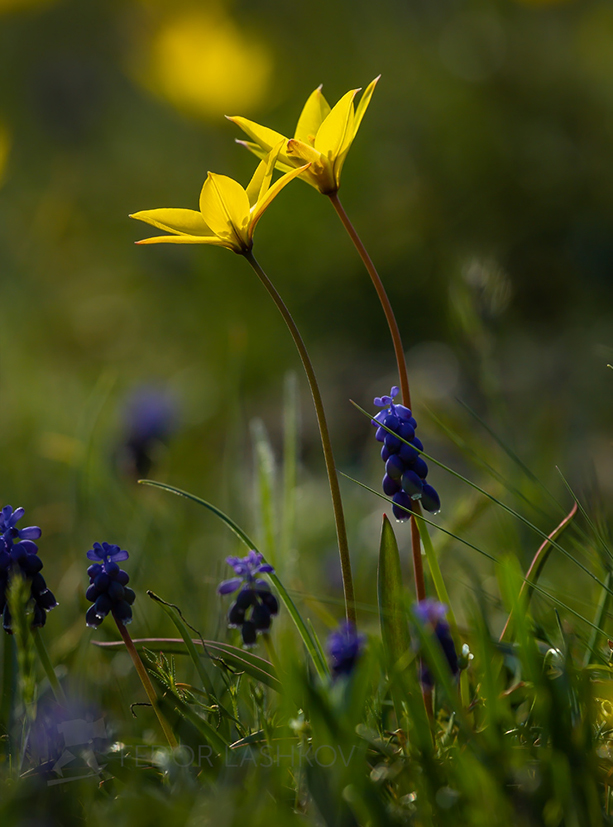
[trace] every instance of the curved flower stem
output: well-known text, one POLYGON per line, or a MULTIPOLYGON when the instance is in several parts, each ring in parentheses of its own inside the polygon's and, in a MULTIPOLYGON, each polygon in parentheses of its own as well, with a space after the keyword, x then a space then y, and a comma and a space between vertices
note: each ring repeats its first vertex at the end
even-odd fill
POLYGON ((305 345, 294 320, 280 295, 251 252, 251 250, 243 254, 270 295, 281 314, 291 334, 298 351, 306 373, 314 403, 332 499, 341 566, 347 620, 356 625, 355 601, 350 559, 344 515, 337 473, 321 395, 313 367, 305 345))
POLYGON ((178 748, 178 743, 170 726, 160 710, 156 694, 146 669, 136 649, 129 633, 125 625, 115 618, 116 623, 127 650, 131 657, 137 672, 140 678, 148 698, 158 718, 159 722, 171 748, 178 748))
MULTIPOLYGON (((364 245, 346 213, 338 197, 338 193, 333 193, 328 196, 332 204, 363 262, 370 276, 385 314, 393 343, 403 404, 410 408, 411 401, 406 363, 400 332, 392 307, 380 277, 364 245)), ((420 533, 414 516, 411 516, 411 541, 417 601, 425 599, 426 593, 421 554, 420 533)))
POLYGON ((405 406, 411 408, 411 401, 406 363, 400 332, 392 307, 380 277, 364 245, 346 213, 338 197, 338 193, 334 193, 328 196, 332 204, 352 241, 370 276, 385 314, 392 339, 398 370, 402 401, 405 406))

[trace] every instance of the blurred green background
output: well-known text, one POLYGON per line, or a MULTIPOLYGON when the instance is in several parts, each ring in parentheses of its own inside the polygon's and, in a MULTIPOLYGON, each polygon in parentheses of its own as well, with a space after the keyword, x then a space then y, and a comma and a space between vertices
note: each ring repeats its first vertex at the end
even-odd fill
MULTIPOLYGON (((508 455, 512 450, 566 502, 556 463, 594 507, 613 493, 611 456, 613 241, 613 10, 610 2, 516 2, 512 0, 343 0, 294 4, 270 0, 190 2, 179 0, 0 0, 0 308, 0 502, 27 507, 26 524, 40 524, 46 578, 62 605, 48 617, 47 633, 55 659, 112 682, 84 627, 85 552, 95 540, 119 543, 132 553, 130 572, 138 593, 133 634, 172 633, 143 592, 148 587, 181 606, 206 636, 226 636, 224 610, 213 590, 235 541, 197 506, 137 486, 124 457, 126 402, 140 387, 154 388, 171 400, 176 412, 167 445, 156 452, 149 474, 216 502, 252 532, 258 534, 249 421, 261 416, 280 460, 284 374, 297 371, 301 397, 301 456, 294 564, 278 563, 296 593, 324 598, 304 605, 321 621, 341 615, 333 525, 312 406, 291 341, 266 294, 242 259, 220 248, 133 245, 148 229, 128 219, 128 213, 158 207, 194 207, 208 169, 248 182, 256 162, 233 140, 241 135, 222 115, 242 114, 291 135, 306 96, 321 82, 329 102, 383 74, 344 170, 340 196, 383 276, 403 331, 421 437, 428 451, 499 494, 503 491, 472 452, 497 469, 522 495, 509 500, 549 532, 561 516, 540 488, 508 455), (500 436, 506 452, 469 411, 467 405, 500 436)), ((255 253, 294 312, 322 381, 339 468, 378 489, 382 468, 370 426, 348 401, 367 407, 395 381, 393 355, 384 319, 362 265, 326 199, 299 181, 283 192, 257 229, 255 253)), ((515 549, 525 566, 540 542, 437 468, 430 477, 443 499, 440 521, 495 555, 515 549)), ((375 601, 374 578, 382 502, 343 480, 363 619, 375 601)), ((491 584, 492 570, 474 552, 436 536, 452 592, 459 597, 476 571, 491 584)), ((570 604, 589 613, 593 582, 580 583, 567 563, 557 565, 554 585, 570 604)), ((403 549, 408 549, 407 526, 398 529, 403 549)), ((115 636, 108 622, 97 636, 115 636)), ((117 675, 127 666, 116 656, 117 675)))

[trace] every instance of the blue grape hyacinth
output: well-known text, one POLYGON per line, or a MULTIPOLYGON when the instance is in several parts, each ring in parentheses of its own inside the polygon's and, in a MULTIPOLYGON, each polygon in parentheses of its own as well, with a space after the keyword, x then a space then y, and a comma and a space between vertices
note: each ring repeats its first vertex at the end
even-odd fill
POLYGON ((177 428, 178 418, 177 402, 171 394, 151 386, 141 386, 132 392, 128 398, 124 410, 124 434, 123 443, 118 453, 118 459, 121 470, 133 477, 138 478, 147 476, 152 468, 161 445, 166 445, 177 428))
POLYGON ((31 624, 32 628, 45 626, 46 620, 46 613, 58 605, 53 593, 48 589, 41 571, 43 564, 38 555, 38 546, 33 541, 40 538, 42 533, 40 527, 32 526, 19 529, 17 525, 26 511, 21 507, 14 510, 10 505, 5 505, 0 512, 0 611, 2 615, 4 631, 12 634, 12 620, 7 601, 7 591, 11 576, 18 573, 30 583, 30 596, 34 609, 31 624))
POLYGON ((419 453, 423 450, 423 444, 415 435, 417 424, 410 409, 393 402, 400 388, 393 386, 389 396, 378 397, 374 398, 374 405, 383 408, 373 419, 372 424, 377 427, 376 439, 382 443, 381 456, 385 464, 385 473, 382 483, 384 493, 392 499, 392 511, 397 520, 402 521, 409 519, 411 506, 414 500, 419 500, 426 511, 436 514, 440 509, 440 499, 435 489, 426 482, 429 467, 419 453))
MULTIPOLYGON (((426 598, 418 603, 413 609, 416 617, 423 627, 435 635, 440 644, 452 674, 455 678, 459 673, 459 666, 457 653, 448 622, 446 620, 447 606, 431 598, 426 598)), ((434 679, 428 667, 422 662, 420 670, 420 681, 424 687, 431 689, 434 685, 434 679)))
POLYGON ((86 612, 86 622, 89 627, 97 628, 108 614, 112 613, 116 621, 125 625, 132 621, 132 605, 135 599, 135 592, 128 587, 129 577, 125 571, 119 568, 118 563, 129 558, 128 552, 115 545, 104 542, 94 544, 92 549, 87 552, 87 558, 93 562, 87 570, 90 580, 90 584, 85 597, 94 604, 86 612))
POLYGON ((228 557, 226 561, 234 570, 236 576, 220 583, 217 590, 220 595, 226 595, 240 590, 228 613, 228 623, 230 627, 240 628, 244 645, 251 646, 255 644, 258 633, 269 631, 272 619, 278 612, 278 602, 275 596, 271 593, 269 583, 257 575, 274 573, 274 569, 270 564, 264 563, 262 554, 252 550, 243 559, 235 556, 228 557))
POLYGON ((338 629, 330 634, 327 641, 327 648, 332 673, 335 678, 351 674, 363 650, 366 639, 364 635, 359 634, 351 622, 345 621, 340 624, 338 629))

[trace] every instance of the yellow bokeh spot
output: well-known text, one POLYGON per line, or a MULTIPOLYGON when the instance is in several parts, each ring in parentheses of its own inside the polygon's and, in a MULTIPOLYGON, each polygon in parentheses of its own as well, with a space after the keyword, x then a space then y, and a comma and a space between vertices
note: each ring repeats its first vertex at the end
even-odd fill
POLYGON ((146 74, 140 78, 147 86, 183 111, 200 116, 214 117, 238 110, 255 108, 266 94, 272 72, 272 58, 269 51, 263 44, 239 31, 233 22, 220 12, 207 12, 188 10, 163 22, 154 34, 148 48, 146 74))

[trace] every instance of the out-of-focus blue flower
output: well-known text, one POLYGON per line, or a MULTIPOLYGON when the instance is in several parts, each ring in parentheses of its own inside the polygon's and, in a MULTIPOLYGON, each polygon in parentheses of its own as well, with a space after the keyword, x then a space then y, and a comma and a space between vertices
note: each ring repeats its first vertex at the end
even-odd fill
POLYGON ((243 641, 246 646, 255 645, 257 633, 266 631, 270 628, 272 617, 278 613, 278 601, 271 592, 268 582, 257 575, 268 573, 274 573, 274 569, 270 564, 264 563, 262 554, 252 550, 243 559, 235 556, 228 557, 226 561, 234 570, 237 576, 220 583, 217 590, 221 596, 240 590, 228 613, 228 622, 231 627, 241 628, 243 641))
POLYGON ((127 399, 124 410, 124 434, 121 455, 122 463, 128 472, 137 477, 147 476, 153 463, 157 445, 167 443, 177 426, 178 417, 176 400, 169 394, 153 387, 144 386, 135 390, 127 399))
MULTIPOLYGON (((453 676, 456 677, 459 673, 458 658, 449 625, 446 620, 447 606, 431 598, 426 598, 414 606, 414 612, 417 619, 425 629, 437 637, 453 676)), ((422 662, 420 673, 420 679, 423 686, 431 689, 434 685, 434 679, 428 667, 422 662)))
POLYGON ((426 482, 429 467, 420 455, 424 445, 415 435, 417 424, 409 408, 392 402, 399 392, 399 387, 393 386, 389 396, 377 397, 373 400, 376 406, 383 408, 372 420, 372 424, 377 427, 376 439, 383 444, 380 455, 385 463, 385 474, 382 482, 383 492, 393 500, 392 510, 396 518, 401 521, 409 519, 412 500, 420 500, 425 510, 436 514, 440 509, 440 499, 434 488, 426 482))
POLYGON ((334 677, 339 677, 343 675, 349 675, 353 670, 357 661, 361 654, 366 640, 365 636, 357 633, 354 625, 350 621, 345 621, 340 624, 338 629, 330 634, 327 641, 327 650, 330 660, 331 669, 334 677))
POLYGON ((88 626, 96 628, 100 625, 110 611, 113 615, 116 621, 125 625, 132 621, 132 605, 135 599, 135 592, 127 586, 129 579, 128 573, 118 567, 118 562, 128 559, 129 553, 116 545, 104 542, 94 544, 92 549, 87 552, 87 558, 91 561, 95 561, 87 570, 90 580, 90 584, 85 597, 94 604, 86 612, 86 622, 88 626))
POLYGON ((12 620, 7 601, 7 591, 11 575, 18 573, 30 582, 30 596, 34 606, 33 617, 31 623, 31 627, 43 627, 46 622, 46 613, 58 605, 54 596, 47 586, 41 571, 43 564, 38 555, 38 547, 32 540, 40 538, 42 533, 40 527, 34 526, 18 529, 16 525, 26 512, 23 507, 14 510, 9 504, 0 510, 0 610, 3 620, 3 628, 7 633, 12 633, 12 620))

